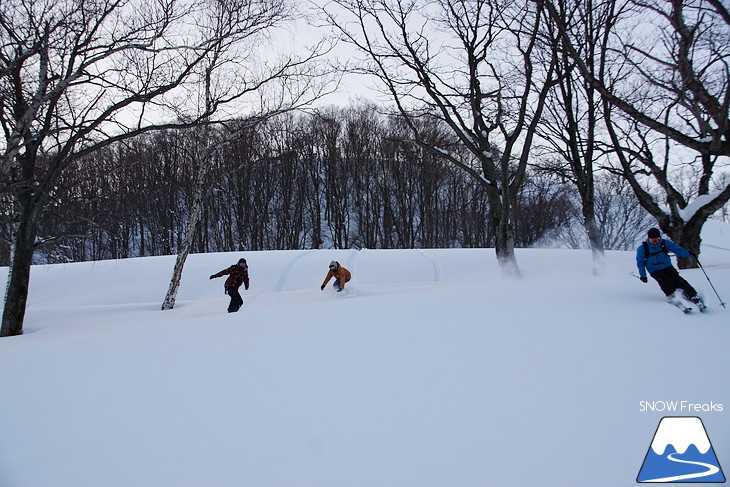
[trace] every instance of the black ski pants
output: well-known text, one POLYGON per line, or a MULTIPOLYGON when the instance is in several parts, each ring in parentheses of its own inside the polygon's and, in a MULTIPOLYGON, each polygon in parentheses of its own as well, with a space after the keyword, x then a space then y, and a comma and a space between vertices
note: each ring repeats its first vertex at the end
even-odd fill
POLYGON ((651 276, 657 281, 665 295, 669 296, 674 293, 677 289, 682 289, 684 296, 688 299, 690 299, 697 295, 697 291, 683 278, 679 274, 675 268, 670 266, 670 267, 665 268, 651 273, 651 276))
POLYGON ((228 308, 228 312, 237 312, 243 304, 243 300, 238 290, 238 287, 226 286, 225 289, 230 298, 230 303, 228 308))

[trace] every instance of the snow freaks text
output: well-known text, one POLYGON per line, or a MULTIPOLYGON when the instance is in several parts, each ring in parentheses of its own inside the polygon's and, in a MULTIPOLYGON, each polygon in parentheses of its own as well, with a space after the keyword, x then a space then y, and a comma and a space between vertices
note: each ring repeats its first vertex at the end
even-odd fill
POLYGON ((683 400, 668 401, 660 400, 658 401, 639 401, 639 412, 659 412, 682 413, 717 412, 723 412, 724 408, 723 403, 716 403, 712 401, 708 403, 699 403, 683 400))

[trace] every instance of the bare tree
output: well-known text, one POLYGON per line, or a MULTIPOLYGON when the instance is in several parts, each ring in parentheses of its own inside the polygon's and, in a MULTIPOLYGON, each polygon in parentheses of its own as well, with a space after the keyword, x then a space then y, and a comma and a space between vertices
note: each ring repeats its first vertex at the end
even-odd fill
POLYGON ((558 233, 569 225, 572 205, 568 194, 564 191, 564 187, 546 179, 529 178, 518 193, 515 208, 515 227, 517 236, 517 243, 522 247, 528 247, 534 245, 539 241, 549 235, 558 233))
MULTIPOLYGON (((600 133, 602 124, 601 99, 597 90, 581 76, 567 50, 563 48, 564 39, 555 28, 555 22, 549 22, 545 30, 544 49, 558 52, 557 70, 560 74, 559 82, 549 96, 545 116, 537 128, 544 142, 546 157, 541 157, 535 165, 541 170, 556 174, 572 182, 577 189, 581 204, 582 221, 593 255, 593 274, 600 275, 605 269, 604 241, 596 213, 595 174, 602 157, 600 133)), ((611 11, 606 11, 605 7, 589 0, 554 1, 555 10, 564 25, 577 24, 583 27, 572 32, 575 37, 573 44, 576 53, 584 60, 586 69, 598 79, 604 67, 605 57, 601 55, 606 25, 610 23, 611 11)))
MULTIPOLYGON (((604 114, 618 170, 629 182, 640 203, 657 221, 662 230, 681 245, 700 249, 700 230, 706 219, 730 201, 730 183, 711 192, 717 174, 727 169, 730 155, 730 29, 726 8, 719 2, 707 0, 607 0, 599 4, 608 14, 601 53, 606 69, 598 72, 592 71, 576 46, 579 32, 587 26, 580 23, 570 25, 561 14, 560 1, 550 0, 544 3, 560 32, 564 48, 587 83, 601 94, 604 114), (692 174, 693 188, 681 188, 688 173, 692 174)), ((697 262, 693 258, 679 261, 680 267, 695 267, 697 262)))
POLYGON ((472 175, 485 189, 489 197, 497 258, 503 271, 514 276, 521 274, 515 258, 511 210, 515 196, 523 180, 536 125, 543 109, 547 92, 554 81, 555 57, 551 53, 545 58, 536 48, 539 32, 544 21, 542 9, 532 4, 519 4, 494 0, 439 0, 435 2, 376 0, 335 0, 325 11, 329 23, 337 28, 344 39, 366 54, 370 62, 360 67, 359 72, 375 76, 394 102, 399 113, 409 122, 414 142, 472 175), (415 118, 433 116, 447 125, 458 139, 458 143, 468 148, 468 158, 458 157, 458 151, 432 145, 419 131, 415 118))
POLYGON ((619 175, 607 173, 596 179, 596 215, 605 248, 612 250, 634 250, 637 243, 645 238, 647 228, 653 225, 653 218, 640 206, 627 181, 619 175))
POLYGON ((211 0, 208 14, 200 24, 207 37, 220 39, 200 64, 201 100, 199 111, 191 118, 202 120, 199 143, 193 156, 195 171, 194 195, 186 227, 185 236, 179 249, 168 289, 161 308, 165 310, 173 309, 182 276, 182 272, 197 232, 205 200, 222 174, 211 175, 212 161, 222 147, 232 142, 254 126, 274 116, 309 104, 331 89, 333 79, 330 74, 319 69, 312 63, 324 53, 322 42, 303 58, 288 58, 277 64, 267 65, 268 60, 258 57, 258 64, 265 68, 253 69, 256 58, 252 56, 260 34, 293 17, 284 0, 211 0), (211 115, 235 101, 248 99, 253 95, 260 106, 248 107, 251 111, 245 122, 223 123, 215 141, 209 124, 211 115))
MULTIPOLYGON (((215 122, 212 115, 220 109, 220 103, 201 109, 188 107, 190 85, 198 83, 205 61, 232 37, 249 27, 255 29, 259 25, 241 14, 245 12, 261 15, 276 7, 278 0, 234 0, 218 3, 238 11, 229 24, 217 31, 209 29, 206 20, 215 3, 190 0, 164 0, 149 2, 133 0, 72 1, 30 0, 9 0, 0 3, 0 118, 5 146, 0 156, 0 173, 3 194, 11 201, 13 217, 12 253, 0 336, 21 335, 39 220, 51 200, 57 179, 75 160, 111 144, 149 131, 215 122)), ((237 101, 235 95, 227 101, 237 101)))

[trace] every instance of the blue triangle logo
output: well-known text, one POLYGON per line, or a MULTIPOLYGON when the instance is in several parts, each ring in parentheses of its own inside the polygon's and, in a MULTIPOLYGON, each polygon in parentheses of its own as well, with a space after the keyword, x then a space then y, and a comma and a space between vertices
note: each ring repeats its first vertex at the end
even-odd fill
POLYGON ((704 425, 699 417, 664 417, 660 421, 646 455, 637 479, 637 483, 724 483, 726 479, 705 429, 704 425))

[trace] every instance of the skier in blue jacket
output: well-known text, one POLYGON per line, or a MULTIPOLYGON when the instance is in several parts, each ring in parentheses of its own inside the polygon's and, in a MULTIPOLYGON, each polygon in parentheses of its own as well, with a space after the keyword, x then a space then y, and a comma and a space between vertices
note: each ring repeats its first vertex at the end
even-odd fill
POLYGON ((663 240, 658 228, 651 228, 647 234, 647 240, 638 247, 636 254, 636 260, 641 282, 648 283, 647 272, 656 280, 667 297, 671 297, 680 288, 684 297, 696 304, 701 310, 706 307, 694 288, 683 278, 673 266, 669 255, 670 251, 681 257, 697 256, 694 250, 687 250, 670 240, 663 240))

